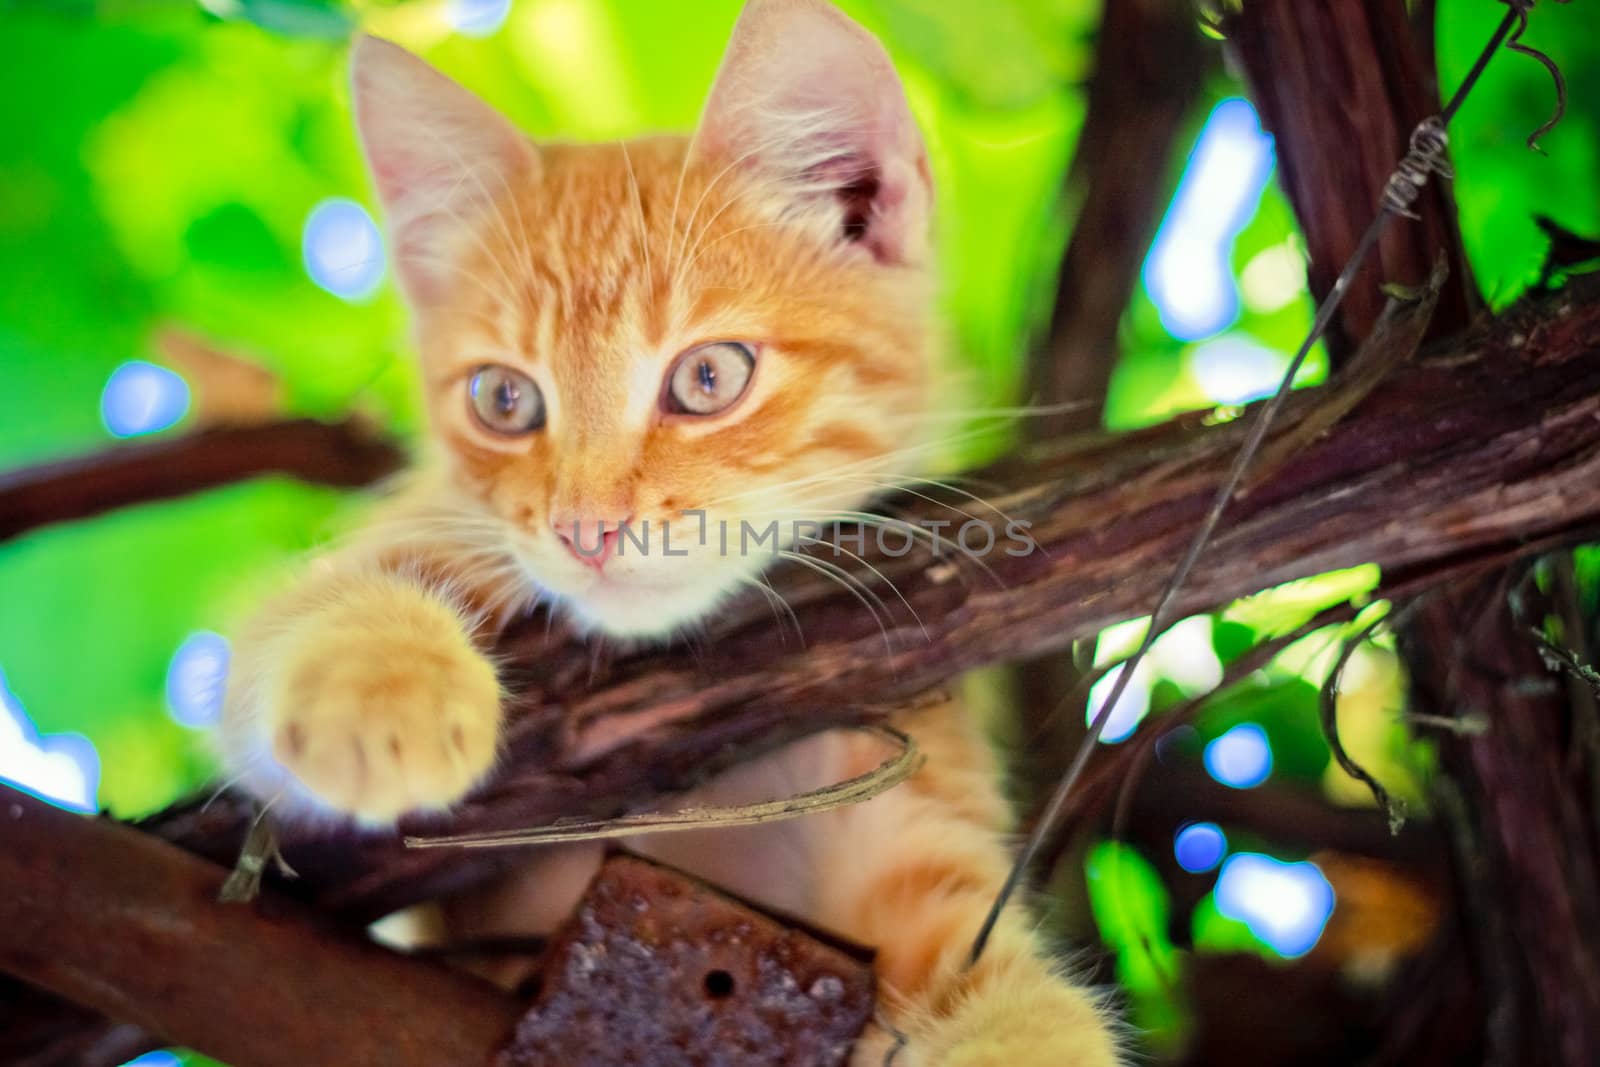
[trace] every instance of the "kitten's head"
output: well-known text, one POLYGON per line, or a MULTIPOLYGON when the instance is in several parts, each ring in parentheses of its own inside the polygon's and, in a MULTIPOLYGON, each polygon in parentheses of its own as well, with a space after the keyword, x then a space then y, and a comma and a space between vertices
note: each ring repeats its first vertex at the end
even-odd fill
POLYGON ((823 0, 751 0, 737 25, 695 136, 582 146, 533 144, 486 104, 398 47, 370 37, 357 42, 353 62, 355 113, 385 214, 393 262, 414 313, 430 415, 445 474, 463 500, 503 521, 507 548, 525 573, 589 625, 616 634, 663 634, 703 616, 773 560, 772 522, 787 547, 796 521, 825 519, 860 505, 913 466, 932 355, 930 185, 925 151, 890 61, 874 39, 823 0))

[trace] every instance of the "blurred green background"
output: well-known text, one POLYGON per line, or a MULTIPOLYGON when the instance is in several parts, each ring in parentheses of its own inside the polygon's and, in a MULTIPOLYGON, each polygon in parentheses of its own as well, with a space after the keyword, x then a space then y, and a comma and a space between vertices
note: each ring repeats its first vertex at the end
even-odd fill
MULTIPOLYGON (((363 215, 313 217, 325 201, 373 204, 351 133, 344 44, 357 24, 409 46, 502 108, 535 136, 603 140, 693 124, 739 0, 33 0, 0 0, 8 57, 0 74, 0 410, 0 468, 113 447, 119 434, 181 433, 207 418, 205 391, 144 367, 113 377, 129 361, 161 362, 152 340, 161 328, 179 325, 257 362, 278 378, 284 413, 331 417, 358 409, 406 439, 419 429, 403 311, 387 278, 352 289, 338 257, 376 238, 363 215)), ((335 529, 360 502, 279 479, 267 479, 35 533, 0 545, 0 660, 9 717, 0 708, 0 776, 71 794, 124 818, 149 812, 198 787, 212 772, 203 728, 225 646, 195 634, 223 633, 272 576, 335 529)), ((901 69, 935 163, 946 298, 967 407, 1021 403, 1022 361, 1044 326, 1071 220, 1060 190, 1082 120, 1099 0, 842 0, 840 5, 883 38, 901 69)), ((1176 197, 1162 234, 1185 255, 1184 233, 1209 240, 1218 265, 1209 290, 1190 259, 1167 263, 1187 283, 1173 293, 1154 259, 1127 313, 1106 421, 1120 427, 1255 396, 1276 376, 1310 322, 1300 247, 1287 203, 1270 180, 1272 155, 1237 82, 1218 72, 1190 116, 1167 180, 1176 197)), ((1521 142, 1552 108, 1549 77, 1533 62, 1502 53, 1451 131, 1457 196, 1475 274, 1497 307, 1535 278, 1545 244, 1529 217, 1543 211, 1578 233, 1600 233, 1600 7, 1538 8, 1528 39, 1549 51, 1569 77, 1570 113, 1535 156, 1521 142)), ((1261 727, 1276 775, 1324 790, 1340 804, 1369 802, 1329 767, 1315 719, 1315 697, 1333 642, 1324 634, 1216 702, 1198 727, 1202 744, 1244 723, 1261 727)), ((1177 950, 1128 931, 1168 927, 1166 890, 1138 850, 1106 842, 1089 853, 1089 892, 1141 1024, 1173 1040, 1184 1024, 1161 976, 1177 950)), ((1296 625, 1319 606, 1373 585, 1377 575, 1362 570, 1257 598, 1190 626, 1134 689, 1137 701, 1157 710, 1196 690, 1259 636, 1296 625)), ((1352 747, 1413 796, 1428 761, 1399 728, 1400 682, 1382 644, 1363 651, 1363 695, 1342 710, 1352 747)), ((1454 86, 1504 10, 1491 0, 1439 0, 1437 45, 1444 86, 1454 86)), ((1196 945, 1286 953, 1204 904, 1193 916, 1196 945)), ((1126 628, 1101 641, 1102 658, 1136 638, 1126 628)))

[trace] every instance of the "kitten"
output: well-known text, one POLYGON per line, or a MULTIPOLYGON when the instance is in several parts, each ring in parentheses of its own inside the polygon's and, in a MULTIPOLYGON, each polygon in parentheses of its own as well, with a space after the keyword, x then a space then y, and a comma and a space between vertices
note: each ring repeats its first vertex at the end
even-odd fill
MULTIPOLYGON (((385 824, 410 809, 447 808, 493 768, 502 711, 496 672, 482 650, 498 622, 542 596, 594 632, 657 639, 696 623, 754 584, 768 553, 721 551, 717 538, 680 537, 673 553, 618 551, 621 525, 783 523, 859 508, 915 455, 936 338, 928 160, 896 75, 879 43, 823 0, 751 0, 737 25, 695 136, 605 145, 534 145, 487 105, 395 45, 362 37, 352 56, 356 121, 386 217, 394 266, 413 313, 435 453, 386 516, 354 543, 323 559, 239 634, 220 741, 230 772, 280 813, 385 824)), ((978 967, 964 973, 965 954, 1008 867, 1007 814, 989 749, 953 703, 907 715, 928 763, 910 782, 864 805, 772 827, 652 837, 633 846, 877 949, 882 1011, 909 1039, 898 1065, 1101 1067, 1117 1060, 1109 1025, 1090 996, 1057 974, 1020 906, 1003 919, 978 967)), ((600 855, 595 848, 541 852, 519 876, 449 908, 454 933, 479 934, 558 922, 600 855)), ((697 803, 746 801, 849 777, 882 759, 871 741, 852 735, 820 735, 724 775, 694 797, 697 803)), ((889 1037, 876 1029, 859 1043, 855 1063, 881 1064, 889 1037)))

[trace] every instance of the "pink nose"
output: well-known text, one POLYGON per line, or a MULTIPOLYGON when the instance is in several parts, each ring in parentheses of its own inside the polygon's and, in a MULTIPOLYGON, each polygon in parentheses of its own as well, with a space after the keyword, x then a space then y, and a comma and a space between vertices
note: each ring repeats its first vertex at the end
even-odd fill
POLYGON ((625 519, 619 522, 571 520, 551 523, 557 537, 578 561, 597 570, 602 569, 610 558, 616 554, 620 540, 622 527, 630 520, 625 519))

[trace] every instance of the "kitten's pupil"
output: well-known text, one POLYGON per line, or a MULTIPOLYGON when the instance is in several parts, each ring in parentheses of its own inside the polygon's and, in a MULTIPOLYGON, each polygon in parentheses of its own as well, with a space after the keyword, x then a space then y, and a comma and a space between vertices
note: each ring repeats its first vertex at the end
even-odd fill
POLYGON ((703 360, 699 363, 698 372, 699 385, 702 391, 709 396, 714 395, 717 377, 715 368, 709 360, 703 360))
POLYGON ((495 400, 496 408, 502 416, 509 417, 516 412, 520 398, 520 393, 513 381, 508 379, 500 381, 495 391, 495 400))

